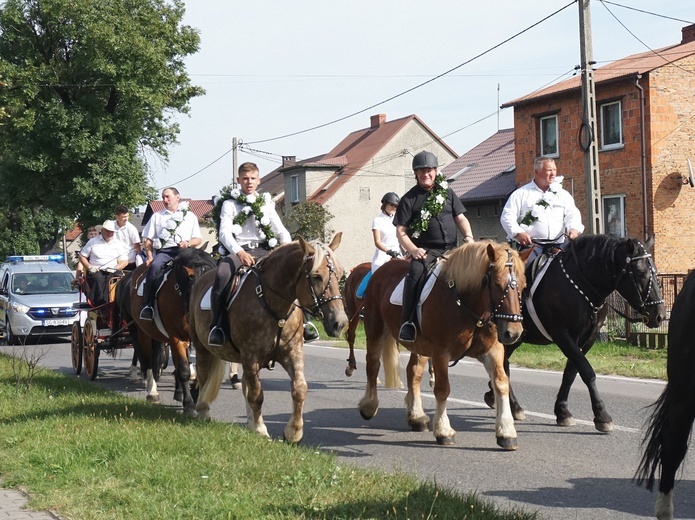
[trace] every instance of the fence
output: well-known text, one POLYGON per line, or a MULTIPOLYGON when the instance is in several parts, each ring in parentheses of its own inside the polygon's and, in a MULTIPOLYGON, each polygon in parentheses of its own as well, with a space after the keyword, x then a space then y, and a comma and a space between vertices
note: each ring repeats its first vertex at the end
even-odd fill
POLYGON ((616 292, 612 293, 608 298, 609 310, 602 336, 606 339, 622 338, 634 345, 650 348, 665 348, 667 344, 667 333, 670 314, 673 303, 681 289, 688 274, 659 274, 658 278, 661 285, 667 319, 657 328, 650 329, 641 323, 631 323, 626 319, 619 315, 615 308, 630 318, 640 319, 639 314, 630 308, 626 301, 616 292))

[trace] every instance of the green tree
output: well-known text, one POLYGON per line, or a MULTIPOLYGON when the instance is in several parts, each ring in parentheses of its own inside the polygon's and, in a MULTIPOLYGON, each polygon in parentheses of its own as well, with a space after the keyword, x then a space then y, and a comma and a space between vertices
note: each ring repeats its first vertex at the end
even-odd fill
MULTIPOLYGON (((202 89, 192 85, 185 69, 183 58, 198 51, 199 37, 195 30, 181 24, 185 6, 181 0, 5 0, 0 7, 0 104, 5 113, 0 130, 0 212, 31 207, 31 217, 47 212, 59 219, 69 218, 84 226, 100 222, 112 214, 115 205, 122 204, 131 207, 144 203, 148 192, 148 168, 145 158, 148 152, 167 160, 167 147, 175 142, 179 129, 172 117, 177 113, 188 113, 190 99, 204 93, 202 89)), ((43 224, 33 221, 33 228, 43 224)))
POLYGON ((290 210, 286 213, 283 220, 288 230, 294 239, 300 236, 308 240, 313 240, 317 239, 323 242, 327 242, 333 235, 333 230, 327 227, 328 223, 334 216, 322 206, 314 202, 306 202, 292 206, 290 210))

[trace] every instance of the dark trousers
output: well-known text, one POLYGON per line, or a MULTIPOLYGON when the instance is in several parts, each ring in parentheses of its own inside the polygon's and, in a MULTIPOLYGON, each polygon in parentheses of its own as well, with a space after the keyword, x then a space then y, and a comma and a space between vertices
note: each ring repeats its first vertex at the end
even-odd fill
MULTIPOLYGON (((211 327, 222 326, 223 311, 225 307, 230 283, 234 274, 242 265, 241 261, 237 255, 230 254, 221 259, 218 265, 215 280, 212 287, 211 296, 211 327)), ((268 255, 270 251, 263 248, 255 248, 246 250, 254 259, 258 260, 268 255)))
POLYGON ((109 300, 108 281, 111 276, 109 273, 99 271, 95 273, 87 273, 86 277, 87 287, 87 295, 92 305, 96 307, 106 304, 109 300))
POLYGON ((402 323, 410 321, 414 322, 415 312, 420 293, 425 282, 427 274, 434 265, 438 259, 446 253, 447 249, 428 249, 426 258, 422 260, 411 259, 410 268, 409 272, 404 281, 402 316, 402 323))
POLYGON ((163 248, 158 251, 154 257, 152 262, 149 267, 146 276, 146 280, 143 293, 145 305, 153 306, 154 300, 154 282, 165 264, 176 257, 182 249, 178 247, 171 247, 169 248, 163 248))

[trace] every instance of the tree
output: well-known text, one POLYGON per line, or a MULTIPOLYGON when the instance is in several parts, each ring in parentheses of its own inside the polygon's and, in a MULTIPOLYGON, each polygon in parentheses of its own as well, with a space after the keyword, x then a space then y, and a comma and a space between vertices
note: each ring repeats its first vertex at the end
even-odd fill
POLYGON ((144 153, 151 152, 166 160, 168 146, 175 142, 179 129, 172 116, 178 113, 188 113, 190 99, 205 92, 191 83, 184 67, 184 58, 198 50, 199 36, 195 30, 181 24, 184 8, 182 0, 6 0, 0 8, 0 104, 6 114, 0 126, 0 212, 6 215, 19 208, 28 208, 33 216, 50 211, 58 219, 71 218, 83 226, 98 223, 111 216, 116 204, 132 207, 144 203, 148 192, 148 169, 144 153))
POLYGON ((334 216, 322 206, 314 202, 306 202, 292 206, 283 219, 288 229, 294 238, 301 236, 308 240, 313 240, 317 239, 323 242, 327 242, 329 238, 333 235, 333 231, 326 225, 334 216))

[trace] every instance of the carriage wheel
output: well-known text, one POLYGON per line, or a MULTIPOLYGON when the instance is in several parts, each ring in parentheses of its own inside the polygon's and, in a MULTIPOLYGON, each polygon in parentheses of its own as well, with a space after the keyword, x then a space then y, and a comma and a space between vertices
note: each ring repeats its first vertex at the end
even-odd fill
POLYGON ((90 380, 94 380, 97 376, 99 353, 99 348, 96 336, 98 330, 96 322, 92 317, 86 321, 84 328, 83 340, 84 348, 84 366, 86 374, 89 376, 90 380))
POLYGON ((82 329, 81 331, 79 320, 73 322, 71 337, 71 351, 72 365, 76 375, 80 375, 82 368, 82 358, 83 340, 82 329))

